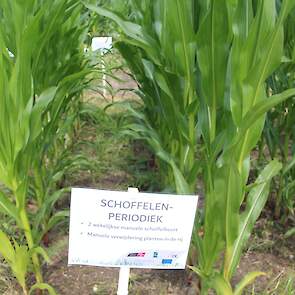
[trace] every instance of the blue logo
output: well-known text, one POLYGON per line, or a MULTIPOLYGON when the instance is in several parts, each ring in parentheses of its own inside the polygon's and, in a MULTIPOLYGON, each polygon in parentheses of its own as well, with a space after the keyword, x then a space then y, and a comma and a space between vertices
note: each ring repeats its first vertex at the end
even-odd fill
POLYGON ((163 259, 162 262, 162 264, 167 264, 165 265, 169 264, 172 264, 172 261, 174 260, 170 259, 163 259))

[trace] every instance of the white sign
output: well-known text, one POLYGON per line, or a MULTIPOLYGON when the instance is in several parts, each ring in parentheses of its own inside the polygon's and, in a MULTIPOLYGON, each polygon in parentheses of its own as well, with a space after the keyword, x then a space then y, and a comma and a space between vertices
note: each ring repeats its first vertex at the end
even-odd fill
POLYGON ((72 188, 70 223, 69 253, 68 262, 70 266, 74 264, 113 267, 127 266, 134 268, 184 269, 185 268, 198 199, 197 196, 170 195, 108 191, 72 188))
POLYGON ((94 37, 92 40, 92 46, 91 44, 92 51, 100 50, 103 51, 107 51, 111 49, 112 47, 112 37, 94 37))

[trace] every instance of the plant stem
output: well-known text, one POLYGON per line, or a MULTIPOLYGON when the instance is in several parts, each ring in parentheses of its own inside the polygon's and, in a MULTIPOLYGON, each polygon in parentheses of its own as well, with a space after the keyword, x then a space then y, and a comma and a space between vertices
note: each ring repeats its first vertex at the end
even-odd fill
MULTIPOLYGON (((23 208, 20 212, 20 217, 23 227, 26 239, 30 250, 34 248, 34 243, 32 235, 32 233, 29 221, 26 210, 24 209, 23 208)), ((42 283, 43 281, 43 279, 41 271, 39 259, 37 254, 32 254, 32 260, 37 283, 42 283)))
POLYGON ((207 279, 201 279, 201 288, 200 292, 201 290, 200 294, 203 295, 208 295, 209 288, 208 286, 207 279))
POLYGON ((224 256, 224 261, 223 274, 224 278, 226 281, 230 281, 230 277, 231 277, 229 266, 230 268, 230 263, 228 262, 232 261, 232 247, 230 247, 227 245, 226 244, 226 248, 224 256))
POLYGON ((275 214, 274 214, 276 219, 279 219, 281 214, 281 205, 282 201, 283 187, 284 176, 281 173, 279 181, 279 188, 277 192, 277 195, 275 205, 275 214))

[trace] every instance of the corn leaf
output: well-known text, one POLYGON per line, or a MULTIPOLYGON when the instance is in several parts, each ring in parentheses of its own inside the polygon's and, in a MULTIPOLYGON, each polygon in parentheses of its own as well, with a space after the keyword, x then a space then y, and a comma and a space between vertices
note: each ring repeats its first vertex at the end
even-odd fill
POLYGON ((69 215, 69 210, 62 210, 64 211, 60 211, 55 214, 49 219, 48 224, 46 228, 46 231, 48 231, 50 230, 59 223, 63 221, 67 218, 69 218, 70 214, 69 215))
MULTIPOLYGON (((225 0, 219 1, 212 1, 210 8, 202 21, 197 35, 198 59, 199 64, 202 75, 202 95, 208 107, 209 111, 206 124, 202 127, 208 126, 209 130, 208 132, 204 132, 204 135, 210 134, 209 142, 212 142, 215 138, 215 134, 217 110, 223 103, 223 98, 225 90, 225 83, 229 50, 230 27, 229 22, 228 13, 225 0)), ((206 112, 206 108, 202 108, 201 112, 206 112)))
POLYGON ((231 275, 236 268, 239 261, 240 256, 244 246, 250 235, 255 223, 266 203, 269 192, 270 184, 272 179, 279 171, 283 165, 276 160, 274 160, 268 164, 261 173, 256 181, 257 185, 254 186, 249 193, 247 200, 245 212, 241 215, 241 221, 239 227, 239 234, 233 246, 232 252, 230 257, 230 261, 227 261, 227 265, 224 266, 231 275))
POLYGON ((228 249, 231 249, 238 235, 239 227, 239 217, 240 205, 243 199, 242 180, 241 176, 235 163, 232 161, 228 164, 218 170, 215 180, 215 185, 216 195, 218 196, 220 204, 220 210, 222 207, 221 220, 222 220, 221 227, 224 234, 224 238, 227 244, 228 249))
POLYGON ((10 266, 20 285, 24 288, 26 285, 26 277, 29 266, 31 262, 30 258, 31 259, 27 246, 20 246, 16 243, 14 243, 15 251, 15 255, 13 263, 10 266))
POLYGON ((251 284, 257 277, 265 275, 265 273, 261 272, 252 272, 248 274, 247 274, 236 287, 234 292, 233 295, 242 295, 243 293, 244 288, 251 284))
POLYGON ((217 274, 215 276, 210 283, 211 286, 216 290, 217 294, 218 295, 233 295, 233 293, 232 289, 230 285, 222 276, 217 274))
POLYGON ((30 255, 32 256, 32 254, 36 254, 40 255, 48 264, 50 261, 50 259, 46 251, 40 246, 36 247, 35 247, 29 250, 30 255))
POLYGON ((14 261, 15 257, 15 254, 14 249, 9 239, 5 233, 1 231, 0 232, 0 252, 7 262, 10 264, 14 261))
POLYGON ((242 139, 249 128, 254 125, 256 121, 260 119, 264 114, 280 103, 295 95, 295 89, 289 89, 279 94, 274 95, 270 97, 266 100, 259 103, 250 111, 246 114, 239 127, 238 135, 237 137, 237 141, 243 140, 242 139))
POLYGON ((7 215, 11 217, 15 220, 17 224, 21 224, 20 223, 19 213, 16 206, 10 201, 6 195, 0 191, 0 211, 7 215))
POLYGON ((32 112, 30 118, 31 131, 30 138, 31 136, 31 141, 34 141, 38 135, 39 135, 42 130, 42 116, 46 110, 51 101, 53 100, 56 94, 57 88, 53 87, 46 90, 41 94, 32 110, 32 112))
POLYGON ((126 35, 135 40, 139 42, 138 44, 147 45, 145 46, 149 45, 149 41, 148 43, 144 37, 143 39, 144 33, 141 26, 135 23, 130 22, 125 20, 120 16, 116 13, 112 12, 107 9, 93 5, 84 3, 86 4, 84 5, 89 9, 103 16, 110 18, 116 22, 122 29, 126 35))

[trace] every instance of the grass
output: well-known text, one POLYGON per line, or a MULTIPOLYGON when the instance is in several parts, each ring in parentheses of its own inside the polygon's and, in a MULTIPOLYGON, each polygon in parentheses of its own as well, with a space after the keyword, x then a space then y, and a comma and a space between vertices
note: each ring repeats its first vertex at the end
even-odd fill
POLYGON ((294 295, 295 293, 295 272, 288 271, 284 270, 282 270, 276 277, 271 280, 265 289, 261 292, 255 292, 255 283, 254 285, 251 292, 248 293, 250 294, 263 295, 278 295, 276 294, 285 295, 294 295))
POLYGON ((77 135, 77 139, 73 153, 83 155, 88 157, 92 163, 93 170, 81 171, 67 176, 67 182, 72 185, 82 185, 94 187, 98 187, 96 183, 97 179, 105 179, 106 189, 110 184, 114 185, 114 189, 120 189, 120 184, 124 179, 130 177, 122 172, 122 168, 125 164, 124 160, 131 151, 128 140, 124 140, 117 135, 116 116, 109 115, 100 110, 93 104, 87 104, 81 118, 81 132, 77 135), (110 174, 113 179, 109 178, 110 174))

